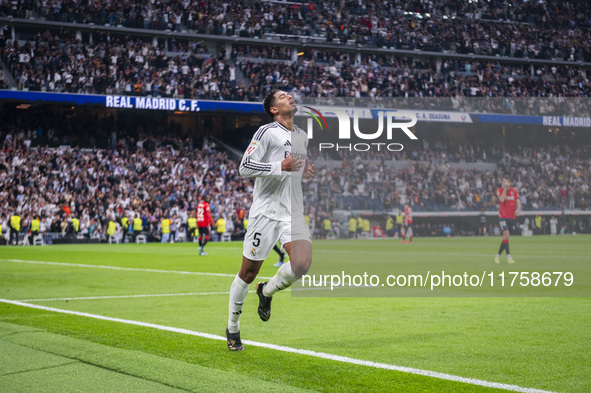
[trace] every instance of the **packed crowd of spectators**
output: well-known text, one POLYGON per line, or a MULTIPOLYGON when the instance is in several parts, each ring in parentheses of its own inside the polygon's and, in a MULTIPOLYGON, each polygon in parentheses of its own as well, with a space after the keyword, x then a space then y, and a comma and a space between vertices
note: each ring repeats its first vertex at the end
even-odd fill
POLYGON ((193 41, 179 44, 172 39, 167 50, 178 55, 168 56, 163 45, 157 46, 127 37, 123 40, 111 37, 109 33, 99 33, 92 43, 83 43, 77 39, 72 31, 62 29, 59 34, 53 35, 47 30, 36 35, 34 40, 21 45, 17 42, 4 42, 3 56, 20 90, 25 88, 34 91, 142 95, 173 97, 244 100, 245 88, 236 84, 235 66, 226 60, 224 55, 210 56, 200 42, 193 41))
POLYGON ((206 46, 196 40, 183 42, 170 39, 166 49, 164 43, 157 45, 128 37, 121 39, 104 32, 97 33, 92 43, 79 41, 73 31, 62 28, 56 35, 47 30, 37 33, 32 41, 22 42, 0 41, 3 58, 20 90, 59 92, 141 95, 243 101, 261 100, 265 93, 273 87, 280 87, 292 92, 296 98, 305 97, 383 98, 392 97, 588 97, 591 92, 588 71, 580 67, 549 65, 512 65, 496 62, 446 60, 438 67, 431 62, 414 58, 377 55, 363 55, 359 64, 346 53, 333 52, 329 54, 314 50, 300 57, 291 65, 267 61, 262 63, 253 61, 248 57, 285 58, 288 52, 285 48, 236 46, 228 59, 223 52, 208 55, 206 46), (240 62, 236 63, 238 56, 244 56, 240 62))
POLYGON ((570 148, 566 146, 547 146, 535 149, 517 145, 514 150, 498 150, 500 158, 494 170, 463 169, 451 164, 443 152, 438 152, 435 145, 430 154, 423 156, 428 161, 422 161, 419 155, 402 169, 387 164, 393 160, 409 158, 402 156, 369 160, 346 158, 331 170, 326 163, 318 168, 316 182, 308 186, 314 191, 310 195, 310 205, 318 206, 326 216, 335 208, 359 210, 388 211, 401 208, 406 202, 416 211, 474 211, 484 209, 493 210, 497 208, 496 190, 500 185, 503 174, 508 173, 512 177, 514 186, 520 194, 520 199, 524 210, 586 209, 591 206, 591 193, 589 189, 591 169, 588 149, 570 148))
POLYGON ((239 67, 256 91, 265 91, 270 85, 277 85, 294 93, 295 97, 347 97, 351 98, 370 97, 499 97, 554 97, 561 96, 588 97, 591 92, 588 72, 580 67, 535 66, 533 75, 528 67, 502 64, 498 62, 488 62, 449 60, 444 61, 438 73, 435 65, 422 62, 413 58, 395 57, 379 58, 375 60, 370 57, 364 57, 359 65, 352 63, 346 54, 340 57, 331 57, 327 62, 304 58, 288 66, 277 63, 257 63, 246 60, 240 63, 239 67))
POLYGON ((148 2, 126 1, 81 1, 67 0, 38 2, 27 1, 5 1, 0 4, 0 15, 75 23, 89 23, 136 28, 195 32, 193 33, 262 38, 275 34, 297 36, 322 37, 323 41, 339 43, 354 43, 367 46, 389 47, 467 53, 577 61, 590 58, 590 41, 591 12, 588 1, 566 2, 553 1, 537 2, 523 0, 510 2, 503 1, 477 2, 438 0, 426 2, 417 0, 374 2, 331 0, 297 4, 240 0, 231 2, 221 0, 205 1, 156 1, 148 2))
POLYGON ((165 217, 172 220, 175 232, 187 229, 188 216, 195 217, 197 204, 205 196, 209 196, 214 220, 223 217, 238 235, 244 232, 243 220, 252 198, 252 181, 239 176, 237 167, 238 163, 206 142, 202 149, 193 148, 190 140, 173 139, 169 140, 150 138, 152 145, 148 150, 145 145, 147 138, 142 138, 134 143, 129 139, 120 139, 114 148, 102 149, 31 147, 31 132, 22 132, 15 134, 1 132, 2 149, 0 153, 0 221, 7 230, 7 219, 16 212, 27 223, 38 216, 45 231, 65 233, 73 217, 80 220, 80 234, 103 239, 109 221, 121 222, 122 217, 143 219, 144 231, 152 241, 160 239, 160 223, 165 217))
MULTIPOLYGON (((20 90, 153 96, 258 102, 274 86, 290 91, 297 100, 319 97, 328 100, 339 98, 379 99, 390 97, 586 97, 590 95, 589 71, 579 65, 517 64, 500 61, 444 59, 439 65, 432 59, 377 54, 361 56, 360 63, 345 52, 306 49, 292 65, 275 60, 291 60, 291 48, 277 45, 257 46, 233 43, 229 59, 224 52, 212 54, 202 42, 170 38, 156 45, 131 36, 118 38, 105 31, 95 30, 92 42, 77 39, 73 29, 41 30, 29 42, 7 40, 6 29, 0 30, 0 51, 11 75, 20 90)), ((0 15, 23 18, 231 36, 289 39, 307 36, 313 42, 374 47, 578 61, 591 61, 591 8, 588 2, 560 2, 506 1, 469 2, 454 0, 369 2, 334 0, 297 4, 251 1, 92 1, 57 0, 41 1, 0 1, 0 15)), ((42 140, 93 148, 30 148, 36 144, 37 129, 24 130, 0 131, 0 223, 16 210, 27 220, 40 213, 48 230, 66 231, 68 216, 79 216, 85 234, 104 233, 106 220, 140 216, 153 239, 158 236, 159 221, 166 216, 181 228, 203 195, 211 195, 215 218, 223 215, 238 234, 251 197, 252 182, 237 175, 237 161, 207 144, 197 147, 188 139, 141 135, 137 138, 50 129, 42 140), (110 140, 108 147, 98 146, 93 139, 110 140)), ((525 209, 589 208, 591 204, 589 152, 582 148, 552 147, 506 149, 483 143, 437 141, 398 153, 338 153, 339 169, 319 166, 317 180, 306 186, 309 217, 319 226, 336 207, 390 212, 408 202, 415 211, 495 209, 495 192, 503 172, 512 172, 525 209), (496 170, 459 169, 453 162, 497 162, 496 170), (393 169, 384 162, 392 159, 410 162, 406 169, 393 169)), ((8 80, 0 66, 0 88, 6 88, 8 80)), ((311 158, 335 159, 330 155, 312 151, 311 158)), ((102 130, 110 130, 109 117, 100 119, 102 130)), ((544 112, 544 103, 530 108, 535 113, 544 112)), ((580 114, 580 106, 588 106, 586 101, 570 112, 580 114)))
MULTIPOLYGON (((186 231, 188 216, 194 216, 197 203, 206 195, 210 196, 214 220, 224 216, 230 232, 238 238, 244 231, 244 220, 252 200, 253 180, 240 177, 238 171, 238 157, 231 158, 206 139, 198 148, 192 139, 177 137, 162 137, 141 134, 136 138, 123 135, 104 135, 110 146, 103 148, 71 147, 43 147, 50 138, 67 143, 70 134, 53 131, 39 139, 38 131, 32 129, 1 133, 0 172, 0 223, 16 212, 28 222, 38 214, 46 231, 66 233, 72 216, 81 220, 81 235, 104 237, 107 221, 119 221, 124 217, 141 217, 150 240, 158 240, 161 220, 168 217, 174 222, 174 231, 186 231)), ((325 158, 311 153, 312 160, 318 164, 315 180, 305 185, 306 209, 316 235, 321 235, 324 219, 331 217, 334 209, 369 210, 378 213, 395 211, 407 203, 416 211, 460 211, 495 210, 497 205, 495 193, 504 173, 511 173, 524 210, 588 209, 591 205, 591 165, 588 148, 564 144, 527 147, 517 145, 511 149, 496 146, 486 149, 468 142, 454 143, 450 140, 441 139, 405 152, 363 158, 345 154, 331 166, 325 158), (488 151, 492 152, 489 160, 497 164, 492 170, 463 169, 453 163, 467 151, 478 156, 488 151), (403 167, 389 164, 404 161, 403 167)), ((95 122, 105 125, 111 120, 107 118, 95 122)))
POLYGON ((232 46, 232 51, 231 58, 244 57, 252 57, 266 60, 270 59, 279 60, 291 60, 291 48, 287 47, 266 46, 244 45, 237 44, 232 46))

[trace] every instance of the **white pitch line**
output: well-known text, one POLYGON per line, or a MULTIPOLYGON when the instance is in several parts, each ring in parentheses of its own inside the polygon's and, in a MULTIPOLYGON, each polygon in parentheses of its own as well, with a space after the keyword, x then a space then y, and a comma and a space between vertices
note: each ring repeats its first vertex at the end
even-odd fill
MULTIPOLYGON (((97 268, 115 270, 142 272, 169 273, 175 274, 192 275, 214 276, 225 277, 234 277, 237 275, 235 274, 218 273, 204 272, 175 271, 173 270, 149 269, 123 267, 103 265, 98 265, 80 264, 57 262, 10 259, 0 259, 0 261, 5 261, 17 263, 39 264, 46 265, 50 265, 72 267, 97 268)), ((271 277, 258 276, 258 278, 266 279, 270 279, 271 277)))
MULTIPOLYGON (((476 253, 456 253, 429 251, 401 251, 398 249, 393 249, 389 251, 355 250, 337 250, 315 249, 312 252, 335 253, 354 253, 375 254, 394 255, 401 254, 418 255, 422 254, 433 255, 458 256, 470 256, 491 258, 491 254, 494 258, 494 254, 476 253)), ((580 256, 552 255, 551 258, 566 259, 588 259, 588 257, 580 256)), ((544 258, 548 255, 525 255, 519 254, 519 257, 532 258, 544 258)))
MULTIPOLYGON (((163 297, 188 296, 215 295, 229 294, 231 292, 227 291, 228 292, 211 292, 189 293, 160 294, 148 294, 126 295, 97 296, 87 297, 73 297, 51 298, 27 299, 19 300, 25 302, 34 302, 57 301, 84 300, 116 299, 135 298, 163 297)), ((249 291, 249 293, 253 293, 256 291, 249 291)))
MULTIPOLYGON (((549 391, 531 388, 522 387, 515 385, 493 382, 432 371, 375 362, 308 350, 297 349, 285 346, 247 340, 243 340, 244 344, 285 352, 315 357, 339 362, 352 364, 381 369, 391 370, 440 379, 498 389, 523 393, 554 393, 549 391)), ((217 335, 144 322, 117 318, 44 306, 24 302, 5 299, 0 299, 0 302, 25 307, 66 314, 81 316, 101 320, 123 323, 131 325, 153 328, 159 330, 195 336, 210 339, 222 341, 226 341, 225 337, 217 335)))
MULTIPOLYGON (((225 292, 211 292, 189 293, 159 294, 147 294, 125 295, 92 296, 90 297, 72 297, 50 298, 22 299, 18 301, 25 302, 35 302, 58 301, 83 300, 121 299, 132 298, 166 297, 185 296, 225 295, 231 294, 227 291, 225 292)), ((323 290, 332 289, 328 286, 320 286, 322 287, 304 288, 298 288, 297 291, 323 290)), ((377 288, 379 287, 363 286, 350 286, 340 286, 339 289, 377 288)), ((288 288, 283 291, 287 292, 292 291, 292 288, 288 288)), ((256 291, 252 290, 247 293, 256 293, 256 291)))

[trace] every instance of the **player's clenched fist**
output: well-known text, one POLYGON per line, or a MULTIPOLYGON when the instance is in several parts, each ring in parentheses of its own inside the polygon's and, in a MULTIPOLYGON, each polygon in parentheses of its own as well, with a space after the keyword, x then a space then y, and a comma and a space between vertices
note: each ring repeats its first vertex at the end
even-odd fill
POLYGON ((303 166, 302 158, 298 156, 294 157, 292 152, 291 154, 286 157, 281 163, 282 172, 283 171, 299 171, 303 166))

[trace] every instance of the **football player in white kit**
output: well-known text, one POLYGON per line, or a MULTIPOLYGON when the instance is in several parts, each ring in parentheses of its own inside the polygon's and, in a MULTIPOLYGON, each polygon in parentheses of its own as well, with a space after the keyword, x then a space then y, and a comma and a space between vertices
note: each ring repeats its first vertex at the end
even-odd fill
POLYGON ((259 300, 258 312, 261 319, 266 322, 270 317, 272 296, 278 291, 286 288, 306 274, 310 267, 312 258, 312 248, 310 231, 304 220, 303 197, 301 182, 310 180, 314 175, 314 166, 310 165, 306 154, 308 141, 307 133, 293 124, 293 118, 297 110, 295 101, 287 92, 280 90, 272 90, 264 99, 264 111, 275 120, 259 128, 253 137, 243 157, 240 167, 241 176, 256 177, 252 204, 249 214, 249 223, 243 246, 243 256, 241 268, 231 285, 229 304, 229 319, 226 331, 228 349, 232 351, 244 350, 240 337, 240 327, 239 323, 244 301, 250 285, 256 277, 263 263, 278 240, 290 257, 290 261, 281 266, 274 277, 267 282, 257 283, 256 290, 259 300))

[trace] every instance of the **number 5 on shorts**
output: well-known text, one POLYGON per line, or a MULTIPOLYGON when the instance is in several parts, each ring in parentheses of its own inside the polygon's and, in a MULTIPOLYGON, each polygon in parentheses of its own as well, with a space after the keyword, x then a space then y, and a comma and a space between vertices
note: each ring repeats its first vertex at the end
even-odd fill
POLYGON ((253 235, 254 239, 253 243, 252 243, 254 247, 258 247, 260 245, 260 241, 261 241, 259 237, 262 234, 257 232, 253 235))

